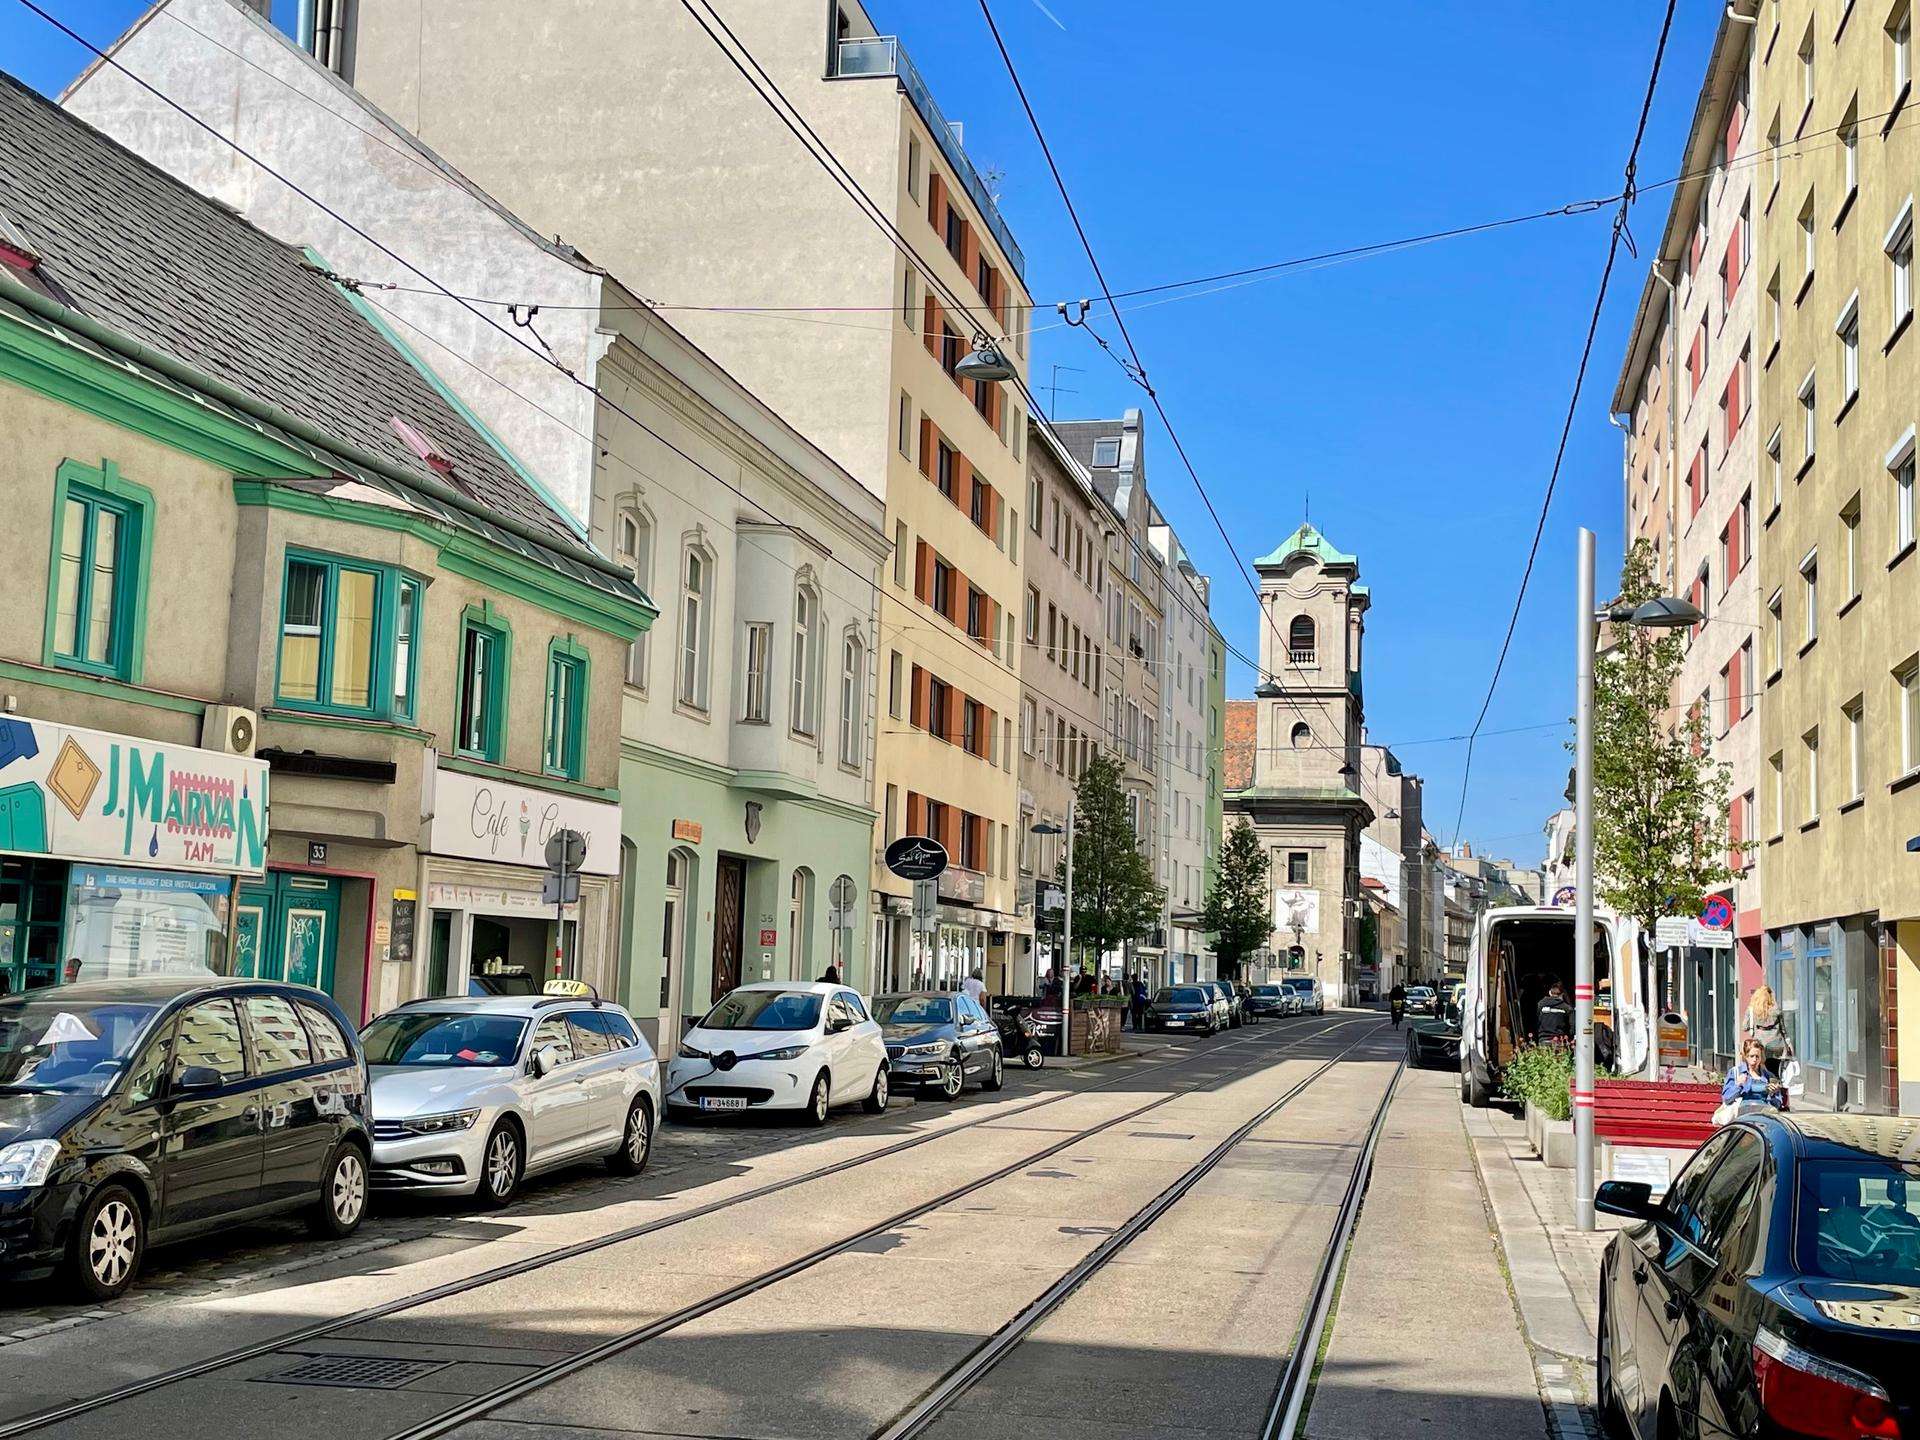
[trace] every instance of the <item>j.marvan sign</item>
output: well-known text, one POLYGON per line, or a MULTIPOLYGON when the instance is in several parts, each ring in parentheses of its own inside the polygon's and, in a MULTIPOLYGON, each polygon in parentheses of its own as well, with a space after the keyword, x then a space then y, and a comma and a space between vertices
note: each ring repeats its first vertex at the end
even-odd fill
POLYGON ((587 850, 581 873, 606 876, 618 874, 621 812, 618 805, 472 775, 438 766, 432 769, 429 850, 437 855, 490 861, 545 869, 545 843, 559 829, 575 829, 587 838, 587 850))
POLYGON ((265 870, 269 767, 261 760, 11 716, 0 716, 0 852, 92 861, 119 862, 184 871, 259 874, 265 870))

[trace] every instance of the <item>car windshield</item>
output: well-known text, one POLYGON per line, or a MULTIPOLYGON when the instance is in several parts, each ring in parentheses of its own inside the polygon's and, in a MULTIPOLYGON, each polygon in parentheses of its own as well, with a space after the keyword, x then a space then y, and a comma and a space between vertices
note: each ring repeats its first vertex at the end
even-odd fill
POLYGON ((953 1024, 952 1000, 944 997, 907 995, 877 998, 873 1007, 874 1018, 881 1024, 906 1025, 953 1024))
POLYGON ((1434 992, 1428 987, 1416 985, 1408 988, 1407 993, 1410 997, 1431 998, 1434 992))
POLYGON ((0 1091, 51 1091, 102 1095, 124 1067, 140 1037, 159 1007, 138 1002, 89 1002, 59 999, 19 997, 0 1002, 0 1091))
POLYGON ((1156 1004, 1198 1006, 1209 1003, 1207 997, 1200 989, 1191 987, 1161 988, 1156 997, 1156 1004))
POLYGON ((817 1025, 820 1017, 822 996, 811 992, 743 989, 734 991, 713 1007, 700 1023, 702 1028, 725 1030, 809 1030, 817 1025))
POLYGON ((361 1037, 369 1066, 476 1067, 506 1066, 514 1063, 527 1022, 522 1017, 461 1012, 401 1011, 378 1017, 361 1037))
POLYGON ((1278 998, 1282 993, 1281 987, 1276 985, 1262 985, 1253 988, 1253 994, 1265 998, 1278 998))
POLYGON ((1814 1161, 1801 1164, 1798 1197, 1798 1267, 1803 1273, 1845 1281, 1901 1286, 1920 1286, 1920 1165, 1875 1158, 1858 1161, 1814 1161))
POLYGON ((1296 992, 1310 992, 1313 982, 1309 979, 1290 979, 1283 982, 1286 989, 1296 992))

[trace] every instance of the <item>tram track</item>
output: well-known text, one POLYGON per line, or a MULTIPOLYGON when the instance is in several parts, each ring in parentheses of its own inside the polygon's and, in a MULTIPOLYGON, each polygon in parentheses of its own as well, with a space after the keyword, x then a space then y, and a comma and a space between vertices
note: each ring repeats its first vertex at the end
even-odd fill
MULTIPOLYGON (((954 1135, 1022 1118, 1061 1102, 1138 1082, 1155 1074, 1203 1062, 1250 1043, 1260 1050, 1279 1048, 1258 1032, 1165 1060, 1129 1066, 1110 1078, 906 1138, 876 1149, 663 1216, 520 1259, 250 1343, 1 1423, 0 1440, 31 1434, 285 1350, 336 1337, 356 1327, 479 1290, 855 1170, 954 1135)), ((1010 1174, 1075 1143, 1192 1092, 1182 1089, 1093 1127, 1085 1128, 1004 1170, 1010 1174)), ((1292 1038, 1309 1044, 1373 1017, 1338 1019, 1292 1038)), ((803 1259, 810 1265, 875 1233, 871 1228, 803 1259)), ((1269 1054, 1227 1073, 1232 1075, 1273 1063, 1269 1054)), ((1003 1176, 998 1171, 965 1189, 969 1191, 1003 1176)), ((914 1210, 919 1213, 955 1198, 951 1195, 914 1210)), ((807 1266, 792 1262, 780 1270, 794 1273, 807 1266)), ((878 1227, 881 1232, 902 1222, 897 1216, 878 1227)), ((778 1282, 764 1278, 758 1288, 778 1282)))

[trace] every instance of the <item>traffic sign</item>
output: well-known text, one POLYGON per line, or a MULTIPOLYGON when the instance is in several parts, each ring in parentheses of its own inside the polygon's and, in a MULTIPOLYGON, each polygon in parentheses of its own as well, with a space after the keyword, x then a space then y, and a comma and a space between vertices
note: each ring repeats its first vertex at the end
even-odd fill
POLYGON ((587 837, 577 830, 563 828, 553 832, 545 843, 544 854, 548 866, 557 873, 577 872, 586 859, 587 837))
POLYGON ((1699 919, 1700 926, 1710 930, 1729 930, 1733 924, 1733 914, 1731 906, 1725 898, 1717 896, 1708 898, 1703 907, 1699 919))
POLYGON ((1565 907, 1575 903, 1577 896, 1576 888, 1572 886, 1561 886, 1554 892, 1551 903, 1555 907, 1565 907))
POLYGON ((1690 942, 1690 921, 1686 916, 1658 916, 1655 925, 1655 944, 1658 949, 1685 948, 1690 942))

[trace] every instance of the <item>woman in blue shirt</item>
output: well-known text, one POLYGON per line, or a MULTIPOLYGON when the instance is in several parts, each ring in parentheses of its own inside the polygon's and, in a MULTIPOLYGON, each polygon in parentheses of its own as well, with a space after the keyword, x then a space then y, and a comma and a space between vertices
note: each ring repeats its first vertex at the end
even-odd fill
POLYGON ((1722 1089, 1722 1103, 1757 1102, 1779 1109, 1786 1108, 1786 1093, 1778 1078, 1769 1070, 1766 1048, 1760 1040, 1749 1037, 1742 1046, 1742 1056, 1729 1072, 1722 1089))

